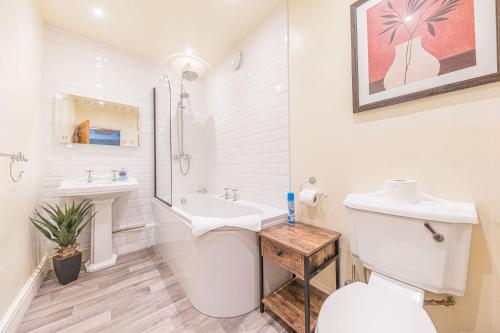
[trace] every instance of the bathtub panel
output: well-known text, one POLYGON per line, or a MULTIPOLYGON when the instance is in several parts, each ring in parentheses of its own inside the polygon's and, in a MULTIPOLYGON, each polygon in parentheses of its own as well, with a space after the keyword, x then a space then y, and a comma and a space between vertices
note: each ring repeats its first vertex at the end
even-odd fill
MULTIPOLYGON (((199 311, 207 315, 215 317, 235 317, 252 311, 259 307, 259 284, 258 243, 256 233, 251 231, 241 229, 230 231, 211 231, 199 237, 192 237, 191 232, 190 221, 172 209, 154 200, 153 209, 156 225, 157 246, 181 284, 193 306, 199 311)), ((290 273, 280 268, 273 263, 264 261, 266 294, 285 283, 290 277, 290 273)))

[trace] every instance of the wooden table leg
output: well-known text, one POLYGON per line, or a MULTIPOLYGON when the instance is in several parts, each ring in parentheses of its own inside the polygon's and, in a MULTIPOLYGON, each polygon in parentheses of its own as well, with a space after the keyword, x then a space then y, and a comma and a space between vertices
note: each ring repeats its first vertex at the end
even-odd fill
POLYGON ((261 237, 258 237, 259 255, 259 265, 260 269, 259 278, 260 298, 260 303, 259 301, 260 309, 260 313, 264 313, 264 305, 262 301, 264 297, 264 276, 263 259, 261 245, 261 237))
POLYGON ((310 291, 309 270, 309 257, 305 256, 304 257, 304 300, 305 322, 305 333, 310 333, 310 291))

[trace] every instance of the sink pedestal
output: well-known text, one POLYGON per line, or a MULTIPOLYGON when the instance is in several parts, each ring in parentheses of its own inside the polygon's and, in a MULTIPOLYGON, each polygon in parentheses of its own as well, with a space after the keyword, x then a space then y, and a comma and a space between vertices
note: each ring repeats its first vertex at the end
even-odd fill
POLYGON ((78 200, 87 199, 92 200, 94 206, 92 214, 97 212, 91 224, 91 253, 90 260, 84 264, 88 272, 100 270, 114 265, 117 259, 117 255, 113 253, 112 236, 112 205, 115 199, 120 196, 138 189, 138 180, 130 176, 128 180, 120 181, 113 180, 111 176, 95 176, 90 183, 87 178, 70 179, 62 181, 58 189, 58 194, 67 200, 78 200))
POLYGON ((115 199, 104 199, 102 200, 93 200, 94 204, 93 213, 97 212, 91 224, 91 253, 90 260, 85 263, 86 272, 92 272, 112 266, 116 263, 117 255, 113 253, 112 238, 112 204, 115 199))

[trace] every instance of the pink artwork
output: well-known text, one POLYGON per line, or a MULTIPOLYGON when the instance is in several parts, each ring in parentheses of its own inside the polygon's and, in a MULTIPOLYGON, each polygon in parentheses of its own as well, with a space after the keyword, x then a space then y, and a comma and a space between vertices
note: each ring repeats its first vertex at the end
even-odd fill
MULTIPOLYGON (((353 49, 355 60, 353 70, 354 80, 359 86, 354 88, 355 97, 362 98, 373 104, 370 108, 403 102, 412 99, 426 97, 417 93, 425 91, 427 96, 466 87, 448 86, 463 81, 463 71, 472 68, 496 68, 496 71, 485 72, 489 82, 498 80, 497 23, 496 11, 491 11, 492 6, 496 8, 498 0, 425 0, 360 0, 352 6, 355 32, 353 36, 353 49), (493 48, 489 59, 484 57, 485 63, 478 63, 478 49, 489 47, 493 48), (478 45, 477 36, 483 32, 490 38, 491 44, 478 45), (421 87, 435 88, 441 81, 448 88, 438 91, 430 91, 421 87), (360 54, 367 63, 362 68, 366 73, 359 73, 360 54), (476 22, 476 18, 485 15, 485 22, 476 22), (366 43, 367 48, 358 48, 358 43, 366 43), (378 99, 376 95, 384 93, 386 97, 378 99), (450 74, 457 73, 456 80, 450 74), (364 80, 360 81, 360 74, 364 80)), ((358 99, 356 106, 362 108, 363 101, 358 99)), ((470 79, 477 78, 471 75, 470 79)))
POLYGON ((370 90, 371 94, 396 87, 476 65, 475 32, 474 25, 474 0, 386 0, 369 10, 367 16, 369 56, 370 90))

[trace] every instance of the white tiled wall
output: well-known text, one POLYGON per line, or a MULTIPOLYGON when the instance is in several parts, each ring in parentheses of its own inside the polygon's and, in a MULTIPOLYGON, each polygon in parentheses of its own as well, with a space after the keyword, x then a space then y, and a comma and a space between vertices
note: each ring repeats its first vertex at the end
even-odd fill
MULTIPOLYGON (((43 195, 46 200, 57 200, 55 189, 63 178, 84 177, 87 169, 95 170, 95 174, 110 174, 111 169, 126 167, 131 175, 137 177, 140 184, 139 190, 115 200, 113 212, 115 228, 145 224, 149 227, 141 231, 114 234, 113 243, 116 251, 120 254, 136 250, 151 245, 153 241, 151 202, 153 194, 153 121, 152 88, 158 81, 161 70, 159 65, 129 53, 69 32, 50 26, 46 26, 45 37, 43 128, 43 173, 42 187, 43 195), (53 98, 56 93, 65 93, 92 97, 140 107, 140 148, 111 147, 90 145, 76 145, 71 149, 53 141, 53 98)), ((90 239, 87 230, 80 240, 81 248, 88 248, 90 239)))
MULTIPOLYGON (((212 193, 222 193, 225 187, 237 188, 243 199, 278 207, 286 208, 286 194, 289 189, 288 57, 288 27, 286 1, 233 48, 242 52, 242 66, 236 71, 231 67, 232 51, 218 65, 214 67, 212 73, 196 82, 188 82, 184 84, 191 97, 187 101, 184 117, 185 127, 185 151, 192 156, 190 173, 186 177, 179 172, 179 161, 173 160, 173 191, 174 203, 180 193, 197 191, 205 187, 212 193)), ((179 99, 179 78, 171 74, 173 89, 172 134, 172 152, 177 154, 177 117, 176 106, 179 99)))
POLYGON ((238 188, 242 199, 279 207, 286 207, 286 194, 289 188, 289 129, 288 106, 288 57, 287 53, 288 29, 286 1, 272 15, 263 22, 235 48, 242 52, 242 66, 237 72, 231 68, 230 56, 216 68, 206 84, 207 104, 215 129, 205 131, 207 184, 211 192, 221 192, 224 187, 238 188))
MULTIPOLYGON (((57 200, 55 189, 63 178, 85 176, 85 170, 92 169, 98 174, 107 174, 112 169, 127 167, 131 175, 136 176, 141 184, 138 191, 116 201, 114 205, 114 228, 145 224, 149 226, 143 231, 115 234, 113 240, 117 253, 125 253, 151 245, 153 241, 151 202, 153 195, 153 111, 152 88, 159 83, 160 66, 135 55, 57 28, 47 26, 45 36, 43 139, 44 154, 42 188, 46 200, 57 200), (140 106, 141 143, 139 149, 90 145, 68 148, 53 141, 53 98, 56 93, 68 93, 140 106)), ((230 55, 215 68, 209 77, 184 84, 191 97, 185 103, 184 123, 185 129, 185 151, 192 156, 190 173, 186 176, 180 174, 178 161, 174 160, 172 165, 174 200, 176 193, 191 192, 205 188, 214 193, 220 193, 224 187, 238 188, 243 199, 284 208, 289 182, 287 14, 285 3, 235 47, 243 53, 242 66, 237 72, 230 67, 230 55)), ((176 108, 179 98, 179 78, 170 73, 172 85, 172 152, 177 154, 177 117, 176 108)), ((83 249, 89 246, 89 235, 87 230, 80 241, 83 249)), ((165 167, 161 180, 167 190, 169 168, 165 167)), ((167 112, 168 100, 163 90, 162 108, 167 112)), ((166 139, 169 133, 161 132, 161 138, 166 139)))

